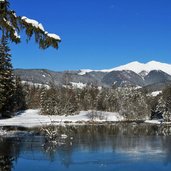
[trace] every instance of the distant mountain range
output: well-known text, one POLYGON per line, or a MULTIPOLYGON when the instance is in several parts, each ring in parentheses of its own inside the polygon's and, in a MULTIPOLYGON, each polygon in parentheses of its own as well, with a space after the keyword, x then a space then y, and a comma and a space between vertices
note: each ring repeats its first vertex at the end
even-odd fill
POLYGON ((165 87, 171 84, 171 65, 154 61, 152 61, 145 64, 137 62, 132 62, 115 68, 103 70, 93 70, 87 69, 75 71, 66 71, 60 72, 52 71, 44 69, 15 69, 14 71, 15 75, 19 76, 24 81, 28 82, 48 85, 52 83, 56 85, 64 85, 70 83, 76 85, 81 83, 83 85, 89 84, 94 84, 100 86, 109 87, 114 86, 118 87, 119 86, 128 86, 128 85, 141 87, 146 88, 150 91, 161 90, 165 87))

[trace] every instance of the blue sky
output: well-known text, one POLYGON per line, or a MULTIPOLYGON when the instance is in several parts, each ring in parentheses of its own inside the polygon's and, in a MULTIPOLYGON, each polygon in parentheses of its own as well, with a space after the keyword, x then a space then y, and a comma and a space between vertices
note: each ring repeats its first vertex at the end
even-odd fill
POLYGON ((14 9, 18 15, 25 16, 32 19, 35 19, 42 23, 48 32, 57 33, 62 39, 58 50, 51 48, 44 50, 40 50, 34 40, 30 41, 27 45, 25 41, 24 36, 20 45, 11 44, 12 54, 12 59, 14 68, 44 68, 58 71, 65 70, 74 70, 86 68, 93 69, 104 69, 111 68, 134 61, 145 62, 152 60, 168 63, 171 63, 171 0, 50 0, 46 1, 42 0, 11 0, 11 9, 14 9))

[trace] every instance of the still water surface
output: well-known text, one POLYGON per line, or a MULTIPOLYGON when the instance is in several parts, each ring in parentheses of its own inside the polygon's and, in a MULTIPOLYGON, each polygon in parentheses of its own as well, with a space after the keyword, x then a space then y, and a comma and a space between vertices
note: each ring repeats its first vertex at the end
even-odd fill
POLYGON ((56 143, 47 141, 44 136, 36 134, 29 134, 22 136, 17 136, 10 138, 0 138, 0 171, 73 171, 113 171, 117 170, 122 171, 131 171, 135 170, 142 171, 171 171, 171 136, 162 134, 163 130, 160 126, 148 126, 140 124, 139 125, 129 124, 115 124, 117 125, 99 126, 73 126, 62 128, 56 128, 69 136, 65 139, 59 138, 56 143))

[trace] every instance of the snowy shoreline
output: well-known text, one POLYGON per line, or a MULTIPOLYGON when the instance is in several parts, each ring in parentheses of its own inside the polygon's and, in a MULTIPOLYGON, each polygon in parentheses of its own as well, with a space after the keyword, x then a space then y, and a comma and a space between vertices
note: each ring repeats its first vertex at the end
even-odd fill
POLYGON ((27 109, 29 110, 24 111, 17 115, 12 118, 6 119, 1 119, 0 121, 0 125, 1 127, 6 126, 17 126, 24 127, 28 128, 45 126, 52 125, 56 125, 75 124, 85 124, 89 122, 100 122, 98 123, 105 122, 114 122, 123 121, 124 119, 123 117, 118 114, 120 113, 104 112, 100 112, 98 111, 92 115, 91 111, 81 111, 79 114, 73 115, 64 116, 66 115, 59 116, 55 115, 41 115, 39 110, 27 109))
MULTIPOLYGON (((66 124, 75 125, 80 125, 94 123, 104 123, 121 122, 126 121, 119 113, 113 112, 103 112, 97 111, 93 114, 92 115, 92 111, 81 111, 79 114, 75 115, 70 115, 66 116, 64 115, 60 116, 54 115, 41 115, 39 109, 33 110, 34 109, 29 109, 27 110, 22 112, 12 118, 6 119, 0 119, 0 127, 7 126, 15 126, 29 128, 45 126, 52 125, 68 125, 66 124)), ((149 124, 162 124, 160 120, 145 120, 144 123, 149 124)), ((164 122, 163 124, 171 124, 171 122, 164 122)))

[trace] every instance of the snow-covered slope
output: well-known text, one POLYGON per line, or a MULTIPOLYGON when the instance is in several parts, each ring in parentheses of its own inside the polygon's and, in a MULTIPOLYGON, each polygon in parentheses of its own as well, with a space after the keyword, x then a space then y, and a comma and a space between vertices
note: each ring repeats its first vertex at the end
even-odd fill
POLYGON ((149 73, 150 71, 155 70, 160 70, 170 75, 171 75, 171 64, 168 64, 155 61, 151 61, 147 63, 143 64, 145 63, 140 63, 136 61, 137 62, 132 62, 125 65, 120 66, 113 69, 114 70, 129 70, 133 71, 138 74, 142 72, 143 71, 145 71, 149 73))
POLYGON ((151 71, 154 70, 160 70, 170 75, 171 75, 171 64, 168 64, 155 61, 151 61, 147 63, 142 63, 135 61, 134 62, 128 63, 129 64, 119 66, 115 68, 102 70, 81 70, 81 73, 80 71, 79 75, 83 75, 89 72, 96 71, 104 72, 119 71, 126 70, 130 70, 138 74, 142 72, 142 71, 146 71, 146 75, 147 74, 151 71))

